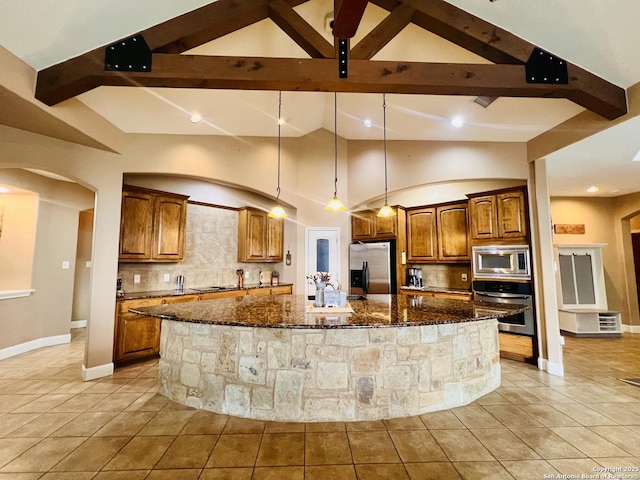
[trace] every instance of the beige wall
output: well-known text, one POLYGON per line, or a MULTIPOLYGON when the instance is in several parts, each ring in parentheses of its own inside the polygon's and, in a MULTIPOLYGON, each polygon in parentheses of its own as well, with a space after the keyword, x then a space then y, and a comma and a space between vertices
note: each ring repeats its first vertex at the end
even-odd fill
MULTIPOLYGON (((37 221, 38 195, 29 192, 0 194, 0 273, 0 290, 19 290, 32 288, 32 273, 37 221)), ((7 183, 2 181, 0 176, 0 183, 7 183)))
POLYGON ((623 323, 629 325, 640 325, 638 317, 638 305, 635 287, 635 274, 633 268, 633 257, 630 242, 630 218, 640 210, 640 193, 612 198, 590 198, 586 197, 574 198, 555 197, 551 199, 552 217, 553 224, 585 224, 585 234, 554 234, 554 244, 565 244, 606 243, 602 251, 606 290, 609 309, 621 312, 623 323))
POLYGON ((79 212, 79 219, 77 243, 77 250, 75 268, 75 274, 73 296, 72 321, 86 321, 89 317, 91 300, 90 295, 91 267, 87 266, 87 262, 91 262, 92 258, 93 228, 93 221, 94 213, 93 209, 82 211, 79 212))
MULTIPOLYGON (((432 188, 440 184, 488 179, 495 180, 526 180, 528 176, 528 167, 525 144, 514 143, 476 142, 434 142, 394 141, 388 143, 387 155, 388 163, 388 187, 390 192, 399 192, 405 189, 423 186, 432 188)), ((383 202, 384 186, 384 155, 381 142, 369 141, 350 141, 349 146, 349 200, 353 207, 367 202, 371 206, 381 206, 383 202), (371 203, 372 191, 379 192, 371 203)), ((445 192, 438 192, 438 196, 444 198, 451 194, 445 192)), ((417 202, 417 205, 432 203, 429 201, 417 202)))
POLYGON ((78 221, 77 210, 46 201, 40 200, 38 208, 37 228, 34 254, 32 287, 35 291, 30 297, 0 301, 0 350, 34 340, 69 334, 73 292, 75 248, 77 235, 78 221), (65 260, 70 262, 70 268, 64 271, 61 266, 65 260))

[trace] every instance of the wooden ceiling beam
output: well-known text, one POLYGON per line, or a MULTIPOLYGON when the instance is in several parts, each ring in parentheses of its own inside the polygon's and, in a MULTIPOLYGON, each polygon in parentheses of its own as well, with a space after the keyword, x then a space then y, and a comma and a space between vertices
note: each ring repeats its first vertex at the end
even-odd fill
POLYGON ((517 96, 567 98, 609 120, 627 113, 626 94, 623 89, 568 62, 569 85, 525 84, 524 65, 535 46, 442 0, 372 0, 376 5, 394 12, 354 49, 358 57, 370 58, 398 33, 412 10, 412 22, 500 65, 466 65, 407 62, 370 62, 353 57, 349 62, 349 79, 338 79, 333 48, 329 51, 320 34, 309 32, 310 26, 291 9, 308 0, 254 0, 247 2, 220 0, 141 32, 153 54, 151 72, 137 73, 104 71, 104 46, 39 72, 36 87, 36 98, 51 106, 101 85, 137 85, 173 87, 348 91, 460 95, 517 96), (184 58, 174 55, 271 16, 278 18, 277 23, 312 56, 318 55, 326 58, 298 59, 248 58, 226 57, 211 58, 192 56, 184 58), (228 65, 254 65, 242 78, 234 78, 242 69, 228 65), (520 67, 512 70, 501 68, 509 65, 520 67), (269 76, 261 80, 265 66, 269 76), (461 79, 458 75, 467 75, 468 79, 461 79))
POLYGON ((346 0, 341 2, 340 8, 337 10, 337 14, 334 17, 334 22, 332 32, 335 38, 345 39, 354 37, 369 0, 346 0))
MULTIPOLYGON (((382 8, 392 11, 400 4, 409 6, 415 10, 412 20, 414 24, 458 45, 488 60, 498 64, 526 64, 536 46, 507 31, 477 17, 442 0, 371 0, 371 2, 382 8)), ((567 61, 570 82, 576 89, 573 95, 567 98, 609 119, 614 119, 627 113, 626 94, 623 89, 567 61)), ((494 96, 510 96, 498 94, 494 96)))
POLYGON ((386 45, 403 29, 411 22, 415 11, 411 6, 401 4, 394 8, 391 12, 385 19, 368 34, 356 45, 351 50, 351 59, 370 59, 386 45))
POLYGON ((337 68, 336 59, 299 59, 252 57, 224 57, 160 54, 153 54, 153 72, 102 72, 101 85, 185 88, 346 92, 416 94, 445 95, 567 98, 608 118, 612 115, 610 104, 616 102, 603 102, 603 98, 590 96, 582 90, 583 84, 556 85, 527 83, 525 79, 525 67, 521 65, 456 64, 361 60, 350 60, 348 78, 339 79, 335 73, 337 68))
POLYGON ((479 18, 442 0, 401 0, 397 1, 381 0, 372 0, 373 3, 390 11, 390 7, 398 3, 410 6, 416 11, 412 20, 414 24, 431 32, 443 38, 492 62, 502 64, 517 64, 526 62, 534 46, 509 32, 479 18))
POLYGON ((288 4, 283 0, 271 0, 269 3, 269 17, 312 58, 335 58, 335 47, 327 41, 324 37, 307 22, 288 4))

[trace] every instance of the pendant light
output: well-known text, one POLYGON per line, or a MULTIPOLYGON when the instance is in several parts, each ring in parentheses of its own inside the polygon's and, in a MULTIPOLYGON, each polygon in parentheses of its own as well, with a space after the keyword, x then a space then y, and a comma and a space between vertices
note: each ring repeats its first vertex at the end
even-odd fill
POLYGON ((277 160, 277 191, 276 204, 268 214, 269 217, 274 218, 287 218, 288 216, 284 210, 279 204, 280 188, 280 178, 281 156, 281 126, 283 122, 282 120, 281 113, 282 94, 280 90, 279 95, 278 118, 277 122, 278 128, 277 160))
POLYGON ((388 205, 387 190, 387 147, 386 124, 386 96, 383 92, 383 135, 384 157, 384 170, 385 180, 384 201, 384 205, 377 214, 378 217, 390 217, 396 214, 394 210, 388 205))
POLYGON ((326 206, 324 210, 331 211, 343 211, 347 208, 343 204, 337 197, 337 189, 338 175, 337 171, 338 167, 338 145, 337 122, 337 94, 338 93, 334 92, 334 192, 333 197, 326 206))

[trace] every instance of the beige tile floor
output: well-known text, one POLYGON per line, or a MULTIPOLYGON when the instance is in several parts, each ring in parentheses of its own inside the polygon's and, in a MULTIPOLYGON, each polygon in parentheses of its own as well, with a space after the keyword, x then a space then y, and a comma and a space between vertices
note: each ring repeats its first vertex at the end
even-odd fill
MULTIPOLYGON (((640 377, 640 335, 625 334, 621 339, 566 339, 564 378, 554 377, 522 363, 503 361, 502 387, 467 406, 413 417, 374 422, 298 424, 245 420, 192 409, 173 403, 156 393, 157 360, 116 370, 114 376, 90 382, 80 381, 80 368, 84 347, 84 331, 74 330, 71 344, 45 348, 0 361, 0 480, 85 480, 162 480, 311 480, 544 479, 546 475, 594 475, 599 468, 640 468, 640 388, 620 382, 617 378, 640 377)), ((640 471, 626 472, 640 479, 640 471)))

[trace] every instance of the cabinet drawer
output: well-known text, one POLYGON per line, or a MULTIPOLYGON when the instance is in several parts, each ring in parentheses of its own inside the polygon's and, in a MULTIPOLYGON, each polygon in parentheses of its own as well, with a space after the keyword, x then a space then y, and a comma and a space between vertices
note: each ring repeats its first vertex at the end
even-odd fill
POLYGON ((288 285, 289 286, 276 286, 271 288, 271 294, 274 295, 281 295, 292 294, 292 286, 288 285))

